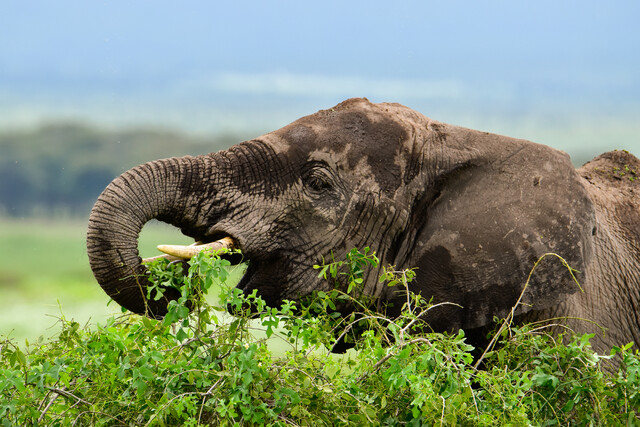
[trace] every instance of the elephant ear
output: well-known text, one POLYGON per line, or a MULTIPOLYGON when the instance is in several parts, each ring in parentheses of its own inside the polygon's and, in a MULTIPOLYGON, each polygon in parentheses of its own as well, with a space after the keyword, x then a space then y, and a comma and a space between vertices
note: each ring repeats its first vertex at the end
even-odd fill
MULTIPOLYGON (((567 155, 549 147, 525 141, 458 128, 449 127, 426 148, 423 185, 426 190, 415 205, 413 223, 418 230, 413 245, 413 263, 418 269, 419 289, 425 298, 433 297, 433 302, 454 302, 463 308, 448 305, 432 310, 428 318, 434 330, 470 329, 486 325, 493 321, 494 316, 505 317, 516 303, 537 260, 548 252, 561 256, 571 266, 578 281, 586 281, 585 272, 591 253, 592 235, 595 231, 595 215, 593 205, 567 155)), ((548 256, 537 266, 515 314, 552 307, 580 289, 568 268, 556 256, 548 256)))

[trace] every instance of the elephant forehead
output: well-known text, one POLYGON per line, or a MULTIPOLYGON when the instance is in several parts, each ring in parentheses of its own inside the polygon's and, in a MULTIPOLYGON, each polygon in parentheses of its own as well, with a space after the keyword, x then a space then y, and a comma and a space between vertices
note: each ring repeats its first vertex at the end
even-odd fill
POLYGON ((317 113, 299 120, 274 133, 289 158, 295 161, 324 160, 340 169, 355 171, 360 175, 365 174, 376 181, 381 188, 387 191, 392 191, 400 185, 405 156, 403 152, 408 134, 406 127, 388 114, 376 113, 370 111, 350 110, 337 113, 330 111, 317 113))

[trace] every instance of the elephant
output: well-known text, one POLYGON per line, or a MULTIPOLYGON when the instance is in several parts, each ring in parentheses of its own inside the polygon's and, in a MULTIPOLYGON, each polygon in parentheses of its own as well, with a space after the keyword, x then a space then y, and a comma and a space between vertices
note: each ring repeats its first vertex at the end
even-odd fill
MULTIPOLYGON (((591 345, 599 352, 640 338, 640 160, 626 151, 606 152, 576 170, 567 154, 547 145, 441 123, 398 103, 374 103, 359 97, 301 118, 280 129, 212 154, 156 160, 136 167, 115 178, 100 195, 90 214, 87 236, 87 250, 95 279, 111 298, 131 312, 161 318, 167 311, 167 302, 179 296, 169 289, 160 301, 146 300, 146 269, 138 253, 137 238, 144 224, 153 218, 177 226, 183 234, 203 243, 229 238, 248 261, 246 272, 237 287, 247 294, 255 290, 269 306, 277 306, 285 299, 298 301, 317 290, 328 290, 331 285, 319 278, 313 265, 335 253, 336 258, 354 248, 372 247, 383 266, 393 265, 396 269, 415 268, 416 276, 409 289, 436 303, 449 302, 429 311, 426 319, 433 331, 466 331, 470 337, 513 311, 516 322, 561 318, 577 333, 596 333, 591 345), (559 254, 567 263, 554 256, 543 258, 523 291, 534 264, 546 253, 559 254)), ((406 296, 378 281, 379 270, 374 269, 364 275, 362 293, 377 300, 379 310, 396 317, 406 296)))

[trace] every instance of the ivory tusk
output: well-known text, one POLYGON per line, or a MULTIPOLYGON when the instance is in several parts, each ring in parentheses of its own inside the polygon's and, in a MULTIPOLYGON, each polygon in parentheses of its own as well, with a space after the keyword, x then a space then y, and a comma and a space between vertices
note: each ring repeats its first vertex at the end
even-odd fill
MULTIPOLYGON (((166 254, 162 255, 160 255, 152 257, 142 259, 143 264, 144 263, 149 263, 159 259, 166 259, 169 261, 177 261, 184 260, 184 258, 182 258, 166 254)), ((200 245, 203 243, 201 242, 194 242, 194 243, 189 246, 192 246, 200 245)))
POLYGON ((229 236, 214 242, 204 244, 187 246, 177 245, 161 245, 157 246, 158 250, 172 257, 179 259, 190 259, 203 250, 209 250, 216 251, 224 248, 229 249, 234 249, 234 242, 229 236))
POLYGON ((166 254, 162 255, 141 259, 143 263, 150 263, 158 259, 166 259, 170 261, 177 261, 182 260, 184 259, 180 258, 170 255, 166 254))

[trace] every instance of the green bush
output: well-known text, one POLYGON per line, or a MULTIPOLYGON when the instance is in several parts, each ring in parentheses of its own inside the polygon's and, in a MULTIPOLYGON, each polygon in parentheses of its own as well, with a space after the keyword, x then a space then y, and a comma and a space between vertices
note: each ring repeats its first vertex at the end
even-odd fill
MULTIPOLYGON (((378 263, 374 253, 352 251, 345 260, 319 266, 320 274, 335 285, 330 292, 319 292, 303 303, 287 301, 279 308, 267 307, 255 293, 246 297, 233 288, 223 292, 221 304, 210 305, 204 297, 210 288, 227 274, 228 261, 200 253, 185 272, 180 264, 157 263, 150 267, 156 286, 149 290, 149 298, 158 297, 167 286, 180 288, 182 297, 170 305, 169 314, 161 321, 125 314, 91 330, 61 318, 62 331, 55 339, 21 347, 8 339, 0 344, 0 417, 2 425, 67 426, 94 426, 315 425, 636 425, 640 424, 640 356, 627 345, 613 350, 611 355, 599 356, 589 349, 589 337, 556 337, 529 326, 500 328, 499 345, 485 353, 480 371, 462 332, 452 335, 428 332, 420 317, 433 306, 422 297, 409 293, 401 316, 392 320, 368 310, 372 301, 351 297, 360 293, 364 271, 378 263), (348 336, 357 348, 343 357, 329 354, 327 348, 348 336), (617 373, 607 373, 602 365, 615 354, 622 362, 617 373), (223 307, 230 303, 240 314, 230 321, 222 322, 223 307), (346 304, 360 309, 344 318, 336 311, 346 304), (275 352, 269 343, 275 340, 286 343, 286 351, 275 352)), ((385 269, 381 280, 406 291, 414 272, 385 269)))

